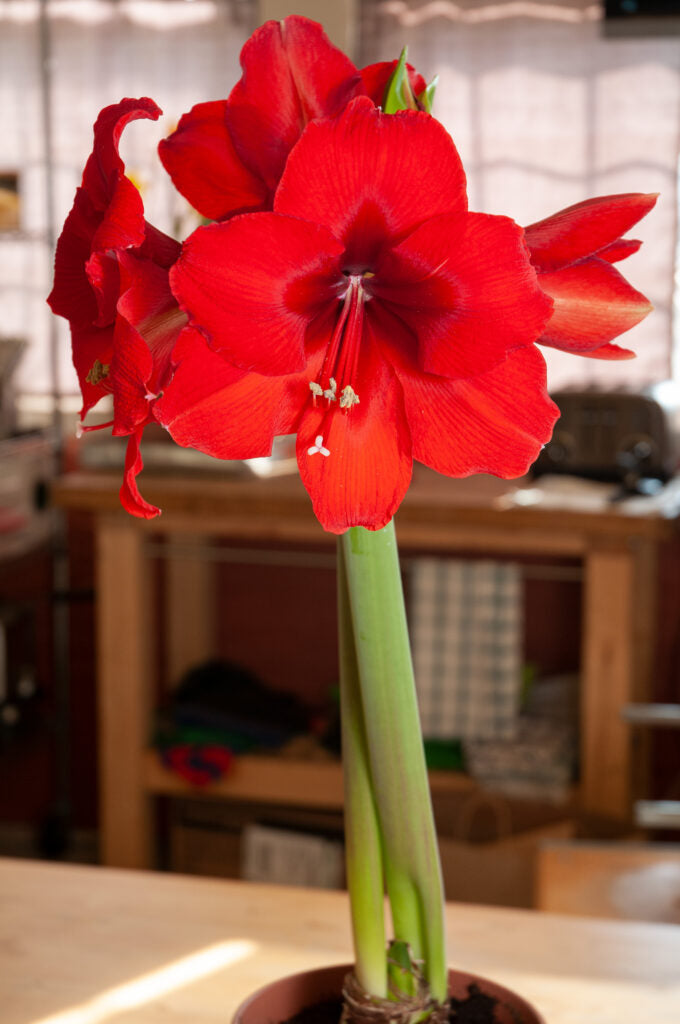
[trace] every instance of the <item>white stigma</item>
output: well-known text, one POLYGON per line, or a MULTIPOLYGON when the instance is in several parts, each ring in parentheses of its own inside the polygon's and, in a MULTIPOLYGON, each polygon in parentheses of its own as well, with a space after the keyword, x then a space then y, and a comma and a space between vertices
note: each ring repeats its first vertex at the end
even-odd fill
POLYGON ((317 435, 315 439, 315 444, 308 448, 308 455, 319 453, 326 457, 330 455, 330 450, 323 446, 323 435, 317 435))

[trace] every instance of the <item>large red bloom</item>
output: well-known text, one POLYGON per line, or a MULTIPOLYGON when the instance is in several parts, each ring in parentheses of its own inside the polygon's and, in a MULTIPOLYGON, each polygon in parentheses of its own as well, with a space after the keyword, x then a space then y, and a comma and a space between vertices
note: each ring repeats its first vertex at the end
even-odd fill
MULTIPOLYGON (((294 14, 280 21, 269 21, 256 30, 243 47, 241 58, 243 75, 227 99, 199 104, 182 117, 176 130, 159 145, 159 155, 176 188, 204 217, 220 221, 240 212, 272 209, 274 195, 290 152, 311 119, 338 115, 355 96, 367 95, 380 106, 397 61, 369 65, 360 72, 349 59, 331 43, 320 24, 294 14)), ((409 67, 409 77, 416 97, 426 89, 424 79, 409 67)))
POLYGON ((557 412, 546 393, 543 359, 533 345, 551 314, 552 301, 539 289, 520 228, 507 218, 468 213, 463 169, 450 137, 431 116, 413 111, 383 116, 368 98, 358 98, 338 118, 311 122, 290 155, 274 199, 274 212, 250 214, 197 230, 187 242, 170 276, 173 293, 211 345, 211 360, 180 342, 175 349, 176 371, 172 387, 156 404, 156 414, 179 442, 225 458, 268 453, 274 433, 297 432, 299 469, 324 528, 339 533, 356 524, 379 529, 393 516, 409 484, 413 457, 451 476, 486 471, 513 477, 525 471, 549 437, 557 412), (220 363, 232 378, 227 388, 211 373, 220 363))
POLYGON ((215 221, 245 210, 271 209, 273 197, 289 154, 309 120, 338 114, 351 98, 364 92, 361 76, 349 58, 330 43, 321 25, 295 14, 280 21, 268 21, 254 32, 240 52, 243 74, 227 100, 199 104, 182 117, 175 132, 159 146, 159 155, 175 186, 201 214, 215 221))
POLYGON ((585 356, 606 359, 633 358, 633 352, 611 343, 614 338, 633 327, 649 313, 652 307, 646 297, 632 287, 611 264, 637 251, 641 242, 620 237, 654 207, 657 196, 653 194, 622 194, 591 199, 567 208, 525 229, 525 236, 541 287, 554 301, 553 313, 538 343, 585 356))
POLYGON ((172 374, 171 353, 176 340, 187 322, 168 286, 168 269, 179 255, 180 245, 145 221, 141 196, 126 175, 117 147, 125 125, 137 118, 157 119, 161 112, 152 99, 126 99, 101 111, 94 128, 94 145, 56 249, 54 286, 48 300, 54 312, 67 318, 71 329, 73 358, 83 397, 81 418, 107 394, 114 395, 113 435, 129 436, 121 501, 128 511, 148 518, 159 511, 140 497, 135 480, 142 467, 139 445, 144 426, 153 418, 153 404, 172 374))

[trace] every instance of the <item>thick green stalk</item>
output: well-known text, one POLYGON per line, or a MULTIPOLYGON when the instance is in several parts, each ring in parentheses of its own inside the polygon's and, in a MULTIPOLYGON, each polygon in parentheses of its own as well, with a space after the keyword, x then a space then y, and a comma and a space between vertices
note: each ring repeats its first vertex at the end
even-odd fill
POLYGON ((441 872, 421 735, 394 526, 392 522, 381 531, 353 528, 341 537, 353 625, 371 780, 383 843, 387 887, 396 939, 407 942, 416 958, 424 960, 424 973, 433 997, 442 1003, 447 999, 446 967, 441 872))
POLYGON ((345 799, 345 839, 347 880, 350 898, 355 955, 355 974, 363 990, 384 1000, 388 993, 387 985, 386 942, 384 922, 384 883, 382 865, 382 845, 370 777, 352 622, 342 550, 339 541, 337 562, 339 649, 343 766, 345 799))

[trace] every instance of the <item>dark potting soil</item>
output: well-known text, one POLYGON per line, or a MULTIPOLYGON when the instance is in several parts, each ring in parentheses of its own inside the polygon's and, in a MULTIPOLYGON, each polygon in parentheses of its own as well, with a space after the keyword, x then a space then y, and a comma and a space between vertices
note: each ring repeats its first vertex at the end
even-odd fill
MULTIPOLYGON (((481 991, 476 985, 472 984, 468 988, 468 995, 462 999, 452 998, 448 1024, 497 1024, 495 1013, 497 1000, 481 991)), ((342 1000, 332 999, 305 1008, 283 1024, 338 1024, 342 1011, 342 1000)))

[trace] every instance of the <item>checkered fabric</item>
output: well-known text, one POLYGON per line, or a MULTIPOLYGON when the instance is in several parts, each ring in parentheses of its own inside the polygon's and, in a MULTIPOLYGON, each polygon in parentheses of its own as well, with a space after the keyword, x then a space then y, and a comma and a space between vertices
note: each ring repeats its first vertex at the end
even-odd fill
POLYGON ((455 561, 436 559, 417 559, 412 567, 410 579, 410 625, 418 696, 424 736, 428 738, 491 739, 512 739, 516 733, 521 683, 523 602, 521 573, 515 565, 486 561, 455 561))

